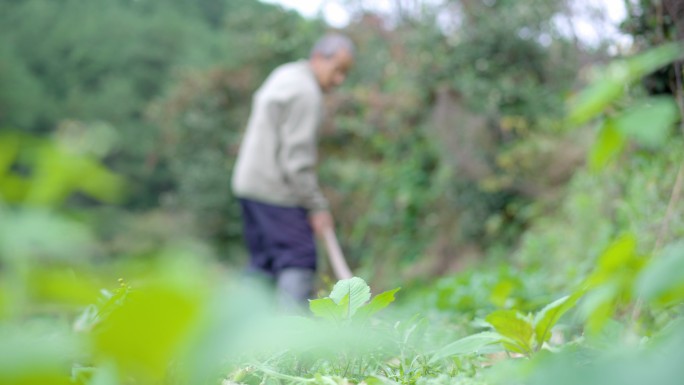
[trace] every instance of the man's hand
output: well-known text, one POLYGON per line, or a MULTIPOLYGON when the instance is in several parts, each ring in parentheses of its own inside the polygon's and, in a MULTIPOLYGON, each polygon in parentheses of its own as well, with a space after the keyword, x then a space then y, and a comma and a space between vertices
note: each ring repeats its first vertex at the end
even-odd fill
POLYGON ((334 229, 334 225, 332 216, 329 211, 315 211, 310 214, 309 219, 311 225, 315 233, 319 236, 323 236, 326 230, 330 230, 334 229))

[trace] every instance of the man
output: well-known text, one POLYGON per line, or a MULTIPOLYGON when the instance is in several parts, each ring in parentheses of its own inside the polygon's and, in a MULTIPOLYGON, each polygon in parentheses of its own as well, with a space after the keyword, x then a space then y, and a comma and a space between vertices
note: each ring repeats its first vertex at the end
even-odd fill
POLYGON ((308 59, 282 65, 273 71, 254 95, 251 113, 235 167, 232 182, 233 192, 239 198, 242 209, 245 238, 251 256, 250 269, 267 275, 275 279, 280 302, 295 302, 305 304, 312 292, 317 259, 314 233, 320 236, 333 229, 333 219, 318 183, 316 171, 317 157, 317 135, 323 113, 323 93, 328 92, 343 82, 353 62, 354 46, 350 39, 343 35, 334 33, 326 35, 316 42, 308 59))

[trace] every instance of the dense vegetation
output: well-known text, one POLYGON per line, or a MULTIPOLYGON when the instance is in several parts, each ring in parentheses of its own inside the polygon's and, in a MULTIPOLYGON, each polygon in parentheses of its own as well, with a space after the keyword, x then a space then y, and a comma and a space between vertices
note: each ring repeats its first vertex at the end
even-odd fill
POLYGON ((321 178, 335 215, 340 239, 358 278, 332 283, 324 267, 318 297, 302 315, 282 315, 274 309, 269 287, 259 287, 238 274, 245 260, 239 214, 227 184, 254 90, 275 65, 306 56, 311 42, 327 29, 323 22, 256 1, 199 0, 0 0, 0 383, 5 384, 407 384, 678 384, 683 375, 684 215, 681 197, 684 180, 684 88, 682 84, 684 9, 676 0, 630 0, 623 30, 634 38, 633 46, 610 58, 610 41, 586 43, 559 27, 558 20, 571 17, 572 0, 400 2, 391 14, 372 13, 360 2, 344 2, 354 16, 346 31, 358 45, 358 60, 347 84, 326 100, 329 114, 321 138, 321 178))

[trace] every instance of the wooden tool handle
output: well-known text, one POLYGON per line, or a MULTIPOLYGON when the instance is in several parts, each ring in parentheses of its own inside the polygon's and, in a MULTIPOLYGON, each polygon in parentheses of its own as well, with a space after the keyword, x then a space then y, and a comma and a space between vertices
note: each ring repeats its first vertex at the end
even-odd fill
POLYGON ((352 278, 353 276, 349 267, 345 259, 336 236, 334 231, 332 228, 324 231, 322 235, 328 256, 334 273, 339 280, 352 278))

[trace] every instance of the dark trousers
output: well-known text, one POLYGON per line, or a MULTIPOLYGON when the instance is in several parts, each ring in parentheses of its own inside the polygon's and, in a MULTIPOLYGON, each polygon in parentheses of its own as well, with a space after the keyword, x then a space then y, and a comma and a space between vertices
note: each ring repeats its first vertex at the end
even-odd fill
POLYGON ((315 270, 317 257, 315 241, 313 231, 309 222, 307 209, 302 208, 277 206, 247 199, 239 199, 242 209, 245 240, 250 253, 250 268, 276 278, 283 270, 291 268, 315 270))

